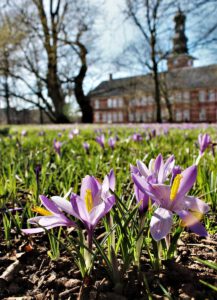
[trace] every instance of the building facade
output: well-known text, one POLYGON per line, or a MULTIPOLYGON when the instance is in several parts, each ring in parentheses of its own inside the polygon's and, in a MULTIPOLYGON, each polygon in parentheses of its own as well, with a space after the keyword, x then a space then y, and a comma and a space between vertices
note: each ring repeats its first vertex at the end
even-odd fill
MULTIPOLYGON (((165 122, 171 121, 178 122, 217 122, 217 65, 198 67, 193 66, 194 57, 189 55, 187 45, 187 38, 185 34, 185 15, 179 10, 175 17, 175 35, 173 41, 173 49, 167 60, 168 70, 159 74, 161 95, 161 106, 162 120, 165 122)), ((136 123, 143 122, 147 123, 156 121, 156 106, 154 96, 154 84, 151 74, 118 79, 112 79, 111 75, 109 80, 101 83, 90 93, 94 114, 94 123, 121 123, 134 122, 136 123)))

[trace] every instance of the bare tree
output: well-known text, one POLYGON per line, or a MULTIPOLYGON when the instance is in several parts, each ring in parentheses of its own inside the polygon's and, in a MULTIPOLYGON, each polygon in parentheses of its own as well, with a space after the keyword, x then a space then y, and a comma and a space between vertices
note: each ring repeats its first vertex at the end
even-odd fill
POLYGON ((84 91, 84 82, 88 69, 89 60, 88 55, 94 44, 94 19, 96 12, 94 13, 92 5, 86 0, 79 2, 75 0, 36 0, 16 2, 12 0, 10 1, 19 13, 20 17, 18 25, 26 34, 26 39, 20 48, 20 59, 16 72, 10 75, 22 84, 22 91, 17 91, 15 97, 35 105, 46 112, 52 121, 58 123, 66 123, 70 121, 65 111, 67 101, 73 102, 75 97, 81 110, 83 122, 93 122, 92 109, 89 98, 84 91))
POLYGON ((6 111, 7 123, 9 124, 11 123, 10 112, 10 100, 12 93, 11 79, 10 75, 16 63, 16 61, 13 56, 22 42, 25 37, 23 33, 18 30, 15 25, 16 23, 16 15, 9 16, 6 14, 1 14, 0 17, 0 75, 1 81, 0 79, 1 84, 0 95, 5 99, 6 107, 6 111))
POLYGON ((153 77, 154 89, 154 97, 156 105, 156 122, 162 122, 161 109, 161 88, 160 84, 159 71, 159 65, 162 61, 168 55, 168 51, 162 51, 162 45, 160 45, 159 40, 160 31, 162 32, 162 20, 166 21, 165 20, 166 16, 166 12, 169 13, 173 3, 173 1, 169 1, 159 0, 126 0, 126 12, 128 17, 133 23, 136 27, 139 33, 140 38, 142 42, 139 44, 144 47, 142 51, 134 45, 130 45, 131 50, 139 59, 140 63, 143 63, 148 69, 151 73, 153 77))

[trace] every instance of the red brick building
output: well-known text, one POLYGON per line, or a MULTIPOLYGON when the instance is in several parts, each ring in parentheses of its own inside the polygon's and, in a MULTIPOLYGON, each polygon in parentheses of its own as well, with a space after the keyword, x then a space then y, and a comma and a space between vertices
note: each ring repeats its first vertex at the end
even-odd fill
MULTIPOLYGON (((162 118, 164 122, 171 120, 175 122, 217 122, 217 65, 212 65, 200 67, 193 67, 193 62, 194 58, 188 54, 187 43, 187 39, 185 35, 185 16, 180 10, 175 17, 175 36, 173 40, 173 50, 167 60, 168 71, 160 73, 161 105, 162 118)), ((154 98, 154 85, 151 73, 146 75, 117 79, 112 79, 112 75, 108 81, 104 81, 91 92, 91 100, 94 111, 94 123, 102 123, 151 122, 155 122, 156 118, 156 106, 154 98)))

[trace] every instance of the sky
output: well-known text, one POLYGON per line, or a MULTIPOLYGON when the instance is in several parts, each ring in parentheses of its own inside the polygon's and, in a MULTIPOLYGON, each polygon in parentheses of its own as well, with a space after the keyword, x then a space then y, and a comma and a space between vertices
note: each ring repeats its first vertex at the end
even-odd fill
MULTIPOLYGON (((135 38, 135 29, 132 24, 128 21, 124 20, 122 12, 124 10, 125 0, 104 0, 105 5, 103 11, 101 11, 101 17, 97 24, 101 32, 100 44, 100 48, 104 55, 107 62, 100 66, 101 71, 99 75, 99 80, 96 76, 96 83, 94 80, 93 85, 99 84, 98 83, 103 80, 107 80, 109 76, 109 73, 113 73, 114 78, 130 76, 136 73, 132 66, 129 70, 118 71, 116 66, 112 64, 112 60, 118 55, 119 55, 127 44, 135 38)), ((192 51, 190 48, 190 54, 196 58, 194 62, 194 66, 208 65, 213 63, 217 63, 217 55, 205 47, 192 51)), ((190 30, 192 20, 186 19, 186 34, 190 43, 193 39, 195 33, 190 30)), ((97 3, 97 0, 90 0, 96 3, 97 3)), ((181 6, 184 1, 180 0, 181 6)), ((171 24, 172 28, 175 25, 171 24)))

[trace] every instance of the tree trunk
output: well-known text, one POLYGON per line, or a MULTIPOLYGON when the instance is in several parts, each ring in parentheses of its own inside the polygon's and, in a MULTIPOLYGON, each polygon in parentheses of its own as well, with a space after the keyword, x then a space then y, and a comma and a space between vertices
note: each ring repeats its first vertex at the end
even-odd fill
POLYGON ((75 85, 74 90, 76 98, 81 110, 82 114, 82 123, 93 123, 93 110, 90 103, 90 98, 84 94, 83 87, 83 81, 86 74, 87 68, 87 66, 82 64, 79 74, 75 77, 74 82, 75 85))
POLYGON ((10 111, 10 104, 9 95, 9 91, 8 78, 6 74, 5 79, 5 94, 6 106, 6 110, 7 124, 11 124, 10 111))
POLYGON ((54 106, 55 112, 55 123, 70 123, 70 121, 66 115, 64 113, 65 98, 63 93, 61 89, 61 84, 60 86, 59 81, 57 73, 55 67, 51 66, 48 62, 48 69, 47 82, 48 94, 49 96, 52 100, 54 106))
POLYGON ((154 58, 153 65, 153 71, 154 83, 155 99, 157 111, 156 112, 156 120, 158 123, 162 123, 161 110, 161 105, 160 88, 158 72, 158 67, 156 62, 154 58))
POLYGON ((169 99, 168 95, 166 95, 165 98, 167 109, 168 109, 169 117, 168 121, 171 123, 173 122, 172 107, 172 106, 169 99))

